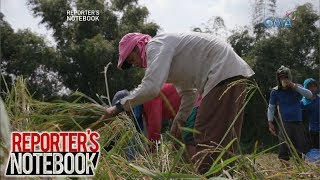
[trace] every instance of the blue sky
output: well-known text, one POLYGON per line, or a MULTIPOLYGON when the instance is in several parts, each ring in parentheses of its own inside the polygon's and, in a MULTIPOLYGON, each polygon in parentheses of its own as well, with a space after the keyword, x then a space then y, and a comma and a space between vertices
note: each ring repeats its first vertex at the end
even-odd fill
MULTIPOLYGON (((212 16, 220 16, 223 18, 228 29, 232 29, 238 26, 250 25, 251 19, 251 5, 254 0, 139 0, 139 4, 144 5, 147 7, 150 13, 147 21, 152 21, 160 25, 162 29, 161 32, 183 32, 190 31, 192 26, 199 26, 203 23, 207 22, 212 16)), ((32 31, 45 36, 49 43, 52 42, 51 30, 46 29, 44 25, 39 25, 40 19, 33 16, 26 4, 26 0, 1 0, 1 12, 4 13, 6 21, 8 21, 15 30, 28 28, 32 31)), ((319 0, 277 0, 277 15, 282 16, 288 11, 292 10, 297 6, 308 2, 312 3, 317 11, 319 12, 319 0)))

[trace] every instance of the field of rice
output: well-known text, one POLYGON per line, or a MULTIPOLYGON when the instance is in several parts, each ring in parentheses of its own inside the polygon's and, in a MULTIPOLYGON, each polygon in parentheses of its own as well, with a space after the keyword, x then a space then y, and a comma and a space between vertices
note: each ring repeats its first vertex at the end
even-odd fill
MULTIPOLYGON (((152 154, 148 149, 150 143, 144 135, 138 133, 134 126, 133 120, 127 114, 121 114, 116 117, 102 121, 98 119, 104 114, 104 107, 93 100, 88 103, 89 98, 78 92, 73 95, 74 102, 58 101, 44 102, 33 99, 31 94, 27 90, 24 80, 20 78, 12 88, 7 93, 4 100, 5 107, 9 117, 12 131, 58 131, 85 130, 89 128, 100 133, 100 137, 99 141, 101 154, 97 170, 94 177, 87 179, 320 179, 320 166, 303 160, 295 155, 289 163, 280 162, 276 154, 270 153, 275 146, 260 152, 256 150, 250 154, 244 154, 240 153, 228 159, 222 159, 222 156, 215 161, 207 174, 203 175, 197 174, 191 164, 187 163, 184 159, 183 153, 185 148, 184 144, 178 142, 168 133, 163 133, 161 142, 152 154), (180 144, 178 149, 173 147, 173 143, 180 144)), ((6 140, 2 138, 1 143, 1 167, 5 166, 6 162, 5 158, 11 150, 4 145, 6 140)), ((1 179, 5 178, 1 171, 1 179)), ((31 179, 42 179, 40 177, 31 179)), ((3 119, 1 116, 1 126, 3 119)), ((225 153, 225 148, 221 153, 225 153)))

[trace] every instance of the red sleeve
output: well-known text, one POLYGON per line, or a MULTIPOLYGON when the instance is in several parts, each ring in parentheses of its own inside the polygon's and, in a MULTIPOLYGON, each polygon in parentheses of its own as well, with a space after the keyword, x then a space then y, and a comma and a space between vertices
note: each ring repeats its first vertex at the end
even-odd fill
POLYGON ((154 141, 159 140, 160 138, 162 122, 162 101, 160 97, 159 96, 149 101, 148 102, 143 104, 144 110, 145 119, 147 122, 147 136, 149 140, 154 141))
MULTIPOLYGON (((175 86, 173 84, 169 83, 165 83, 163 86, 161 91, 162 91, 168 100, 172 109, 173 108, 174 112, 175 110, 175 115, 178 111, 180 106, 181 100, 181 99, 177 91, 175 86)), ((172 119, 173 121, 174 117, 172 111, 168 106, 168 104, 163 101, 163 118, 166 119, 172 119)))

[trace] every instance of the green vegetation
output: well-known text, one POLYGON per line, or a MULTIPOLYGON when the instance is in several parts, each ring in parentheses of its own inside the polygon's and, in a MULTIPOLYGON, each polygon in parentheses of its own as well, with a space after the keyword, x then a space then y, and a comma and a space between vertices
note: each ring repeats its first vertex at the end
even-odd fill
MULTIPOLYGON (((105 152, 103 147, 96 179, 150 179, 189 178, 204 179, 205 177, 194 173, 192 166, 183 160, 184 145, 180 143, 180 148, 174 150, 173 143, 178 143, 168 134, 164 134, 162 142, 155 153, 151 153, 147 150, 150 143, 144 136, 137 133, 130 118, 123 114, 117 117, 104 121, 97 121, 103 113, 103 108, 108 100, 104 77, 102 73, 104 65, 112 63, 107 73, 111 98, 119 89, 131 89, 138 85, 144 72, 134 68, 128 71, 120 71, 116 69, 119 39, 128 32, 138 31, 155 35, 160 27, 156 23, 145 21, 149 13, 147 8, 140 5, 137 0, 124 1, 120 0, 112 0, 108 3, 98 0, 91 1, 75 0, 28 0, 28 5, 34 16, 38 16, 48 28, 53 30, 56 47, 52 47, 41 37, 29 30, 19 30, 15 33, 9 23, 5 21, 5 16, 0 12, 1 50, 1 65, 0 96, 4 99, 11 122, 13 130, 35 130, 44 131, 79 130, 90 128, 99 131, 103 138, 100 139, 101 147, 108 146, 113 142, 118 142, 110 152, 105 152), (99 22, 67 22, 65 16, 66 11, 72 8, 81 9, 97 9, 101 13, 99 22), (132 159, 128 159, 126 153, 131 149, 136 149, 139 153, 132 159), (72 95, 66 95, 70 91, 72 95), (129 142, 135 142, 134 146, 129 142), (16 78, 20 76, 25 78, 16 78)), ((206 175, 223 178, 255 179, 318 179, 320 170, 318 166, 304 161, 296 156, 287 164, 280 162, 274 153, 277 149, 278 140, 268 132, 266 116, 267 102, 271 88, 276 85, 275 72, 280 66, 284 65, 291 68, 294 82, 302 83, 304 79, 311 77, 319 78, 320 41, 319 16, 312 5, 307 3, 297 7, 294 11, 295 19, 292 23, 293 27, 284 29, 266 29, 257 16, 261 16, 261 1, 258 2, 252 28, 246 27, 232 30, 228 41, 234 49, 253 69, 256 73, 250 82, 249 93, 244 111, 244 121, 240 146, 241 152, 229 159, 218 159, 206 175)), ((226 29, 222 18, 217 16, 212 30, 209 23, 204 30, 195 27, 194 30, 220 35, 219 28, 226 29)), ((275 0, 270 0, 273 14, 276 7, 275 0)), ((7 153, 7 149, 1 143, 1 149, 7 153)))
MULTIPOLYGON (((257 143, 252 154, 243 154, 242 152, 227 159, 223 159, 223 156, 235 140, 231 141, 224 149, 218 149, 212 148, 212 151, 219 151, 220 155, 212 165, 209 171, 204 175, 200 175, 195 173, 192 166, 184 160, 183 153, 185 149, 185 145, 179 142, 168 134, 164 134, 159 145, 153 154, 148 149, 150 143, 145 136, 138 133, 135 128, 132 119, 125 114, 103 121, 98 120, 103 113, 103 106, 95 102, 85 103, 81 102, 86 96, 80 93, 73 94, 77 98, 72 102, 61 101, 49 102, 38 101, 32 98, 26 87, 25 82, 22 78, 18 78, 16 84, 6 95, 5 102, 8 114, 11 120, 12 129, 16 131, 51 131, 74 130, 83 130, 90 128, 99 132, 100 136, 99 142, 101 155, 97 171, 94 179, 126 179, 129 177, 133 179, 170 179, 174 178, 183 179, 187 178, 206 179, 206 177, 215 177, 219 179, 235 178, 244 179, 256 179, 311 178, 319 178, 320 167, 311 163, 305 162, 295 154, 291 162, 286 164, 279 161, 275 154, 270 153, 277 145, 261 151, 257 150, 257 143), (173 143, 181 144, 178 149, 174 148, 173 143), (108 147, 114 145, 108 152, 103 147, 108 147), (128 155, 134 151, 133 155, 128 155)), ((245 104, 247 104, 251 98, 259 89, 254 82, 249 82, 249 93, 245 104)), ((8 149, 2 146, 2 150, 8 153, 8 149)))

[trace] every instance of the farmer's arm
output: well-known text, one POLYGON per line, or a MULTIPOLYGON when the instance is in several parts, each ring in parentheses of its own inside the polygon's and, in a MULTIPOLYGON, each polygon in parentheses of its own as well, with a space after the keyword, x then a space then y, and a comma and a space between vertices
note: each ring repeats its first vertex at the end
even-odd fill
POLYGON ((127 110, 132 106, 134 106, 138 104, 142 104, 147 101, 159 95, 162 86, 166 80, 167 80, 171 64, 172 58, 174 53, 172 49, 167 47, 163 47, 163 45, 155 44, 158 42, 154 42, 149 45, 148 43, 147 54, 147 67, 144 78, 142 79, 142 83, 135 89, 131 92, 129 96, 121 100, 121 104, 122 104, 124 109, 127 110))
POLYGON ((128 111, 137 105, 142 104, 155 97, 158 96, 162 86, 166 80, 167 80, 171 64, 172 58, 174 53, 173 48, 167 47, 157 42, 152 43, 148 44, 147 51, 147 67, 144 78, 142 80, 141 84, 137 88, 130 92, 130 95, 120 100, 116 105, 106 109, 105 115, 101 118, 105 119, 114 116, 123 111, 128 111))
POLYGON ((307 89, 306 89, 302 86, 298 84, 296 84, 296 86, 295 90, 300 94, 308 99, 311 99, 313 95, 311 91, 307 89))
POLYGON ((270 99, 268 107, 267 116, 268 120, 269 132, 270 130, 271 134, 276 135, 276 133, 275 128, 273 124, 274 114, 276 106, 277 101, 276 97, 276 93, 273 89, 270 94, 270 99))
POLYGON ((313 95, 311 91, 305 88, 301 85, 296 83, 293 83, 293 82, 289 80, 285 80, 285 81, 288 85, 288 86, 296 91, 303 96, 309 99, 311 99, 313 95))

